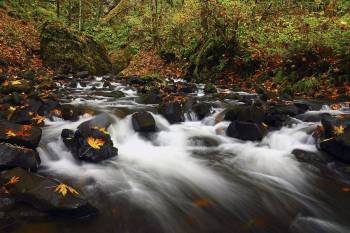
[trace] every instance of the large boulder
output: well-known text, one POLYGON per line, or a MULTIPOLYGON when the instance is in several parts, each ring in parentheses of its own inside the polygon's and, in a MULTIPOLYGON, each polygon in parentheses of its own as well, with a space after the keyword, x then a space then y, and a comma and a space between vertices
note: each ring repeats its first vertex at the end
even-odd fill
POLYGON ((183 122, 185 119, 183 110, 181 104, 177 102, 171 102, 169 103, 164 103, 160 105, 158 110, 160 114, 164 116, 169 122, 171 124, 183 122))
POLYGON ((14 197, 17 202, 23 202, 31 205, 41 211, 47 212, 56 215, 81 217, 90 216, 96 214, 97 210, 89 204, 80 191, 76 189, 58 181, 44 177, 40 175, 28 172, 21 168, 15 168, 5 172, 1 175, 0 179, 3 186, 12 197, 14 197))
POLYGON ((82 123, 75 132, 71 130, 64 129, 61 134, 63 141, 69 150, 72 152, 73 156, 80 160, 96 163, 117 156, 119 150, 113 146, 113 143, 107 129, 111 122, 109 116, 105 114, 102 114, 89 121, 82 123))
POLYGON ((21 147, 6 143, 0 143, 0 169, 7 169, 11 168, 20 167, 25 169, 29 169, 35 171, 37 170, 40 164, 40 158, 38 152, 34 151, 34 150, 22 147, 21 147))
POLYGON ((146 133, 155 132, 157 128, 156 127, 156 123, 153 117, 150 113, 146 112, 137 112, 132 115, 132 123, 133 127, 136 132, 146 133))
POLYGON ((346 163, 350 163, 350 126, 349 121, 339 119, 335 117, 326 116, 321 120, 322 124, 322 132, 317 132, 316 134, 318 137, 317 141, 318 143, 318 148, 327 153, 333 157, 341 161, 346 163))
POLYGON ((38 145, 40 141, 42 134, 42 130, 39 128, 34 126, 28 125, 15 124, 5 120, 1 120, 0 123, 0 142, 5 142, 29 148, 35 149, 38 145))
POLYGON ((201 120, 206 117, 210 115, 211 114, 212 106, 208 103, 204 103, 204 102, 202 103, 197 103, 192 106, 192 109, 195 113, 198 119, 201 120))
POLYGON ((49 66, 55 69, 56 71, 64 73, 84 71, 89 71, 90 74, 97 75, 102 75, 111 72, 112 68, 111 62, 104 47, 92 39, 92 37, 86 36, 76 31, 74 31, 65 27, 59 22, 48 22, 43 25, 41 33, 41 42, 40 51, 42 59, 45 65, 49 66))
POLYGON ((249 122, 237 121, 233 121, 229 126, 227 129, 226 134, 230 137, 237 138, 242 140, 259 141, 266 135, 267 131, 265 127, 260 124, 249 122))
POLYGON ((225 115, 224 120, 229 121, 236 121, 236 120, 240 121, 251 122, 260 124, 261 123, 265 120, 265 112, 262 108, 254 106, 240 105, 236 105, 227 110, 226 111, 225 115))

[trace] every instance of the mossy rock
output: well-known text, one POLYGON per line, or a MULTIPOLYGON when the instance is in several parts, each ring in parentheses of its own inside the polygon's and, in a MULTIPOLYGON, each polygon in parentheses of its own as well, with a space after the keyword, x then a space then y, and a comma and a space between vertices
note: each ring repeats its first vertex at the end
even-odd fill
POLYGON ((41 41, 40 52, 45 65, 50 66, 58 72, 63 73, 78 72, 87 70, 90 74, 97 75, 101 75, 109 73, 112 71, 112 64, 107 54, 107 50, 101 45, 94 41, 92 37, 86 36, 76 31, 66 28, 59 22, 48 22, 43 25, 41 32, 41 41))

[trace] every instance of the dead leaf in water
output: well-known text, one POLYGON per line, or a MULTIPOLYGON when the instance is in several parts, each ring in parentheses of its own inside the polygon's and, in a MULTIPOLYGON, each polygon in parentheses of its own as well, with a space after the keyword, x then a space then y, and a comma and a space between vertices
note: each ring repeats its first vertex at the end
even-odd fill
POLYGON ((195 206, 199 207, 200 208, 206 207, 210 205, 210 204, 209 200, 205 198, 200 198, 202 199, 198 199, 193 202, 195 206))

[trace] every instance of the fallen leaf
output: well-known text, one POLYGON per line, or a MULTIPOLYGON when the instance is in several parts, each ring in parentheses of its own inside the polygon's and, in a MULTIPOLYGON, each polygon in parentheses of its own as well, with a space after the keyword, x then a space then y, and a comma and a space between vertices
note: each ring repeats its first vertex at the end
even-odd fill
POLYGON ((336 136, 340 136, 344 134, 344 130, 345 130, 343 126, 341 125, 339 126, 334 126, 333 131, 336 136))
POLYGON ((106 142, 101 139, 97 138, 97 139, 92 137, 88 137, 87 142, 92 148, 97 149, 101 149, 101 148, 105 143, 106 142))
POLYGON ((15 176, 11 177, 11 178, 8 183, 7 183, 4 185, 14 184, 18 183, 20 180, 20 178, 16 176, 15 176))
POLYGON ((55 192, 57 192, 61 194, 62 196, 66 196, 69 191, 72 194, 79 195, 79 193, 73 188, 65 184, 61 183, 62 184, 57 185, 55 189, 55 192))
POLYGON ((7 129, 6 136, 9 137, 16 137, 17 135, 13 130, 9 129, 8 131, 7 129))
POLYGON ((198 199, 193 202, 194 204, 195 205, 200 208, 208 206, 210 204, 209 200, 205 198, 200 198, 202 199, 198 199))

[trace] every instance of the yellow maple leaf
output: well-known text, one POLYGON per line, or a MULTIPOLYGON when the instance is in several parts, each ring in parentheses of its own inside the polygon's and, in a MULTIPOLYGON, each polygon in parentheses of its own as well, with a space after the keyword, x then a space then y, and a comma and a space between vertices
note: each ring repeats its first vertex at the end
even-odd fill
POLYGON ((12 112, 16 110, 17 108, 18 107, 10 106, 8 110, 12 112))
POLYGON ((339 126, 334 126, 333 131, 336 136, 340 136, 344 134, 344 132, 345 128, 341 125, 339 126))
POLYGON ((14 137, 18 135, 12 130, 10 128, 8 131, 7 129, 6 136, 9 137, 14 137))
POLYGON ((72 194, 79 195, 79 193, 73 188, 65 184, 61 183, 60 184, 56 186, 55 191, 56 192, 60 193, 62 196, 66 196, 69 191, 72 194))
POLYGON ((105 143, 105 141, 101 139, 97 138, 89 137, 87 138, 87 142, 92 148, 96 149, 100 149, 102 145, 103 146, 105 143))
POLYGON ((14 184, 18 183, 20 180, 20 178, 16 176, 15 176, 11 177, 11 178, 7 184, 4 185, 14 184))
POLYGON ((22 82, 18 80, 14 80, 16 81, 12 81, 11 84, 14 85, 18 85, 22 84, 22 82))
POLYGON ((43 123, 45 119, 46 118, 40 115, 36 114, 36 116, 31 119, 33 120, 38 124, 42 123, 42 121, 43 123))

